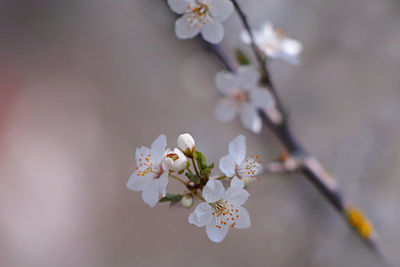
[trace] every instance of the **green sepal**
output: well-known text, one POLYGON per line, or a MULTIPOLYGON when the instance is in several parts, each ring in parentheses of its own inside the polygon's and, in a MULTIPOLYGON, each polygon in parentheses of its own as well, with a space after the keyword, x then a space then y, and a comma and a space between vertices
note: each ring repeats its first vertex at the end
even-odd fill
POLYGON ((210 176, 211 172, 214 167, 214 163, 211 164, 204 169, 200 171, 200 173, 202 177, 206 177, 208 178, 210 176))
POLYGON ((200 183, 200 177, 199 177, 195 174, 194 174, 187 172, 186 171, 185 175, 189 180, 189 181, 194 183, 196 184, 200 183))

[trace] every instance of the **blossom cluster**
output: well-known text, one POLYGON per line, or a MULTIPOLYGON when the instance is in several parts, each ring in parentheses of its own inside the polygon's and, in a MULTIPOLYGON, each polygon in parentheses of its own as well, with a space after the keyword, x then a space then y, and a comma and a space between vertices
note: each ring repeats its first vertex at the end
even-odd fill
MULTIPOLYGON (((136 148, 136 170, 131 176, 127 184, 128 189, 142 192, 143 201, 152 207, 161 202, 168 202, 172 205, 179 203, 184 207, 191 208, 195 199, 200 201, 196 208, 189 214, 188 219, 189 223, 201 227, 205 227, 207 235, 212 242, 221 242, 227 234, 230 228, 241 229, 250 227, 250 217, 247 211, 243 206, 249 197, 246 187, 251 181, 257 180, 263 169, 257 156, 246 157, 246 149, 245 136, 239 135, 229 145, 228 154, 222 157, 219 162, 220 176, 212 176, 215 163, 208 164, 206 158, 197 148, 194 139, 189 133, 178 136, 176 148, 168 148, 166 135, 161 135, 152 143, 150 148, 144 147, 136 148), (180 193, 167 193, 167 186, 171 178, 185 185, 184 191, 180 193)), ((215 113, 216 118, 223 122, 230 122, 238 115, 244 127, 255 133, 260 133, 262 126, 262 122, 259 112, 263 111, 267 114, 280 114, 278 110, 276 100, 267 85, 262 82, 261 74, 257 68, 248 63, 243 63, 238 60, 241 65, 234 72, 222 71, 217 73, 215 77, 216 88, 223 97, 217 103, 215 113)), ((173 11, 181 16, 175 21, 175 31, 177 38, 186 39, 192 38, 200 34, 205 41, 214 44, 218 44, 223 40, 224 30, 222 23, 233 13, 234 7, 231 0, 167 0, 168 4, 173 11)), ((298 57, 302 50, 302 44, 268 23, 264 23, 260 29, 242 32, 240 38, 242 42, 257 48, 257 53, 261 53, 263 58, 280 58, 294 64, 299 62, 298 57)))
MULTIPOLYGON (((227 122, 232 121, 239 113, 240 120, 245 128, 255 133, 260 133, 262 126, 261 118, 259 114, 259 109, 272 117, 277 117, 273 120, 279 121, 280 113, 276 107, 276 102, 274 98, 267 87, 261 85, 261 77, 256 67, 250 66, 242 66, 232 73, 224 71, 217 73, 215 80, 217 89, 224 97, 218 101, 215 111, 215 115, 218 120, 222 122, 227 122)), ((224 34, 224 30, 221 22, 227 19, 234 12, 233 3, 229 0, 168 0, 168 4, 174 12, 183 15, 175 22, 175 32, 178 38, 183 39, 193 38, 200 33, 204 40, 213 44, 221 42, 224 34)), ((240 35, 241 41, 249 45, 253 42, 261 53, 266 57, 272 59, 281 58, 293 64, 299 64, 299 56, 302 51, 302 44, 268 22, 264 22, 260 29, 251 29, 251 36, 249 31, 242 31, 240 35)))
POLYGON ((197 150, 193 137, 188 133, 178 136, 177 143, 178 147, 173 149, 167 148, 166 135, 160 135, 152 144, 150 148, 144 147, 136 148, 136 169, 127 182, 127 187, 134 191, 141 191, 144 202, 153 207, 159 202, 169 202, 173 205, 180 202, 183 207, 191 208, 196 197, 200 202, 188 217, 188 222, 199 227, 205 227, 207 235, 212 242, 221 242, 227 234, 230 228, 241 229, 250 227, 250 218, 247 211, 242 205, 247 201, 249 194, 245 188, 246 184, 257 179, 262 169, 258 156, 251 156, 246 158, 246 148, 245 137, 239 134, 229 145, 228 154, 222 157, 219 162, 219 168, 223 175, 217 176, 212 176, 214 164, 208 164, 203 153, 197 150), (185 186, 185 191, 181 193, 167 193, 166 188, 170 178, 177 180, 185 186), (224 184, 229 186, 226 190, 224 184))

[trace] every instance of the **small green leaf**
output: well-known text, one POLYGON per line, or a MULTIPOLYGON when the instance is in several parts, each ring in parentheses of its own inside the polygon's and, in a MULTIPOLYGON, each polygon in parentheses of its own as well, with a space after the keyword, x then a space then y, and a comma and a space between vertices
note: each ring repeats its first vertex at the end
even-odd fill
POLYGON ((247 65, 251 64, 251 62, 249 58, 247 56, 242 50, 238 49, 236 49, 235 54, 236 54, 236 58, 237 62, 241 65, 247 65))
POLYGON ((201 152, 197 151, 195 151, 194 156, 195 159, 201 171, 207 168, 207 164, 206 160, 204 156, 201 152))
POLYGON ((167 193, 167 195, 159 200, 159 202, 170 202, 170 206, 172 206, 176 204, 181 200, 183 196, 180 194, 167 193))

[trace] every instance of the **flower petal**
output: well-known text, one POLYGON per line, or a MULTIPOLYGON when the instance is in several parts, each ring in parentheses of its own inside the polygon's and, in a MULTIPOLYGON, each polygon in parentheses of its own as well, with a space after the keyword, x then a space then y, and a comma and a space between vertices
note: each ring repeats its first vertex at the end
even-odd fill
POLYGON ((291 38, 287 38, 281 41, 281 51, 285 53, 286 55, 296 57, 294 56, 298 56, 301 53, 303 49, 302 44, 298 41, 291 38))
POLYGON ((240 66, 238 70, 237 82, 239 87, 246 89, 252 88, 259 83, 260 77, 260 75, 257 69, 252 66, 240 66))
POLYGON ((235 76, 230 72, 225 71, 221 71, 217 73, 215 77, 215 81, 217 89, 223 94, 225 95, 229 95, 231 92, 232 88, 236 88, 235 81, 236 83, 235 76))
POLYGON ((189 5, 194 5, 195 3, 195 1, 193 0, 168 0, 168 3, 170 7, 175 13, 182 14, 187 10, 189 5))
POLYGON ((258 114, 257 111, 252 105, 248 104, 242 104, 239 111, 241 121, 244 127, 249 130, 253 131, 255 133, 260 133, 262 124, 261 119, 258 114))
POLYGON ((212 219, 213 219, 212 210, 211 206, 208 203, 202 202, 196 208, 192 213, 191 212, 188 219, 190 224, 194 224, 199 227, 203 227, 211 223, 212 219))
POLYGON ((242 135, 240 135, 230 142, 229 147, 229 156, 230 154, 236 164, 239 165, 242 163, 245 158, 246 154, 246 138, 242 135))
POLYGON ((244 187, 244 182, 242 180, 235 176, 231 181, 230 186, 233 187, 239 188, 243 189, 244 187))
POLYGON ((235 118, 239 108, 238 103, 229 98, 221 98, 217 103, 216 107, 215 112, 214 112, 217 119, 222 122, 229 122, 233 120, 235 118))
POLYGON ((221 181, 217 180, 209 180, 203 190, 202 195, 205 200, 209 203, 213 203, 221 199, 224 195, 225 194, 225 190, 221 181))
POLYGON ((175 24, 175 32, 178 38, 181 39, 187 39, 192 38, 197 35, 200 31, 200 29, 199 27, 191 26, 192 25, 188 22, 187 21, 189 18, 190 14, 186 14, 181 17, 182 18, 177 19, 176 23, 175 24))
POLYGON ((210 12, 213 17, 219 19, 217 20, 223 21, 227 19, 233 12, 233 6, 231 2, 232 1, 224 0, 214 0, 210 6, 210 12))
POLYGON ((165 149, 167 145, 166 135, 160 135, 159 137, 154 140, 151 146, 151 157, 154 163, 156 164, 160 163, 162 159, 165 152, 165 149))
POLYGON ((162 175, 157 179, 158 185, 158 189, 162 196, 163 197, 167 196, 166 195, 166 187, 168 183, 168 172, 166 171, 164 171, 162 175))
POLYGON ((222 41, 224 34, 224 29, 220 21, 216 20, 210 18, 208 22, 204 24, 201 30, 201 34, 204 40, 205 40, 210 43, 215 44, 219 43, 222 41))
POLYGON ((142 195, 143 201, 149 205, 150 207, 154 207, 157 203, 159 200, 159 188, 158 183, 156 179, 152 179, 148 186, 143 189, 142 195))
POLYGON ((135 171, 130 177, 126 185, 127 185, 127 188, 133 191, 140 191, 147 187, 150 183, 152 179, 152 177, 148 176, 138 176, 137 173, 139 171, 135 171))
POLYGON ((236 222, 234 228, 239 229, 243 229, 248 228, 251 226, 251 222, 249 214, 245 208, 241 207, 237 207, 238 211, 238 217, 235 222, 236 222))
POLYGON ((256 88, 251 90, 250 92, 250 96, 251 102, 256 108, 265 109, 272 107, 276 104, 274 98, 270 92, 264 89, 256 87, 256 88))
POLYGON ((146 157, 151 153, 149 148, 142 146, 144 147, 137 148, 136 151, 135 155, 136 161, 136 165, 139 166, 141 162, 140 159, 144 160, 143 159, 143 157, 144 155, 146 157), (143 155, 142 157, 142 153, 143 155))
POLYGON ((216 220, 215 215, 211 223, 206 226, 206 233, 210 240, 216 243, 220 243, 226 236, 229 230, 229 224, 224 225, 220 228, 216 227, 216 220))
POLYGON ((231 177, 235 175, 235 168, 236 166, 234 161, 231 155, 226 155, 220 159, 219 166, 220 170, 228 177, 231 177))
MULTIPOLYGON (((248 30, 242 30, 240 34, 240 37, 241 41, 245 43, 246 44, 251 44, 251 39, 247 31, 248 30)), ((253 33, 254 35, 254 30, 253 33)))
POLYGON ((249 196, 249 194, 245 189, 237 187, 229 187, 226 192, 224 198, 228 200, 231 203, 235 205, 240 205, 244 204, 247 200, 249 196))

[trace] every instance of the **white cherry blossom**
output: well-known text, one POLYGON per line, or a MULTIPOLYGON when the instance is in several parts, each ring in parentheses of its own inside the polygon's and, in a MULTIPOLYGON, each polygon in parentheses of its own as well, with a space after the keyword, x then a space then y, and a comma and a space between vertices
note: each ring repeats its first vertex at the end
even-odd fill
POLYGON ((226 236, 230 228, 242 229, 250 227, 251 224, 249 215, 246 209, 241 206, 247 201, 249 194, 244 188, 244 183, 236 177, 232 179, 230 187, 226 191, 221 181, 217 180, 209 180, 203 190, 202 195, 206 202, 201 202, 189 216, 189 223, 194 224, 199 227, 206 227, 206 233, 210 240, 217 243, 221 242, 226 236))
POLYGON ((225 96, 217 103, 215 114, 216 118, 223 122, 227 122, 231 121, 235 118, 237 113, 239 113, 241 121, 244 127, 256 133, 261 131, 262 122, 257 110, 258 109, 266 110, 276 105, 275 101, 271 93, 263 88, 259 87, 260 75, 258 71, 254 67, 248 66, 242 66, 238 68, 237 74, 224 71, 217 73, 215 80, 217 89, 225 96))
POLYGON ((168 183, 168 172, 163 165, 162 161, 164 157, 165 149, 167 144, 165 135, 161 135, 156 139, 155 139, 150 148, 142 147, 136 149, 136 165, 137 163, 136 171, 131 175, 127 185, 128 188, 133 191, 142 191, 142 195, 143 201, 151 207, 155 206, 159 200, 159 193, 164 197, 166 194, 166 187, 168 183))
POLYGON ((258 156, 253 156, 246 158, 246 138, 242 135, 238 135, 229 145, 229 154, 221 158, 219 163, 219 167, 222 172, 228 177, 237 177, 247 183, 250 181, 255 179, 260 172, 262 167, 259 160, 258 161, 258 156))
POLYGON ((230 0, 167 0, 170 7, 174 12, 183 15, 175 22, 175 31, 178 38, 183 39, 187 39, 192 38, 201 32, 202 37, 208 42, 216 44, 222 41, 224 33, 224 29, 221 22, 227 19, 233 13, 233 6, 230 0))
MULTIPOLYGON (((299 64, 299 55, 303 49, 302 44, 298 41, 291 38, 280 29, 276 28, 269 22, 265 22, 259 30, 253 30, 253 33, 256 45, 261 49, 264 54, 271 58, 280 58, 285 60, 295 65, 299 64)), ((248 44, 252 43, 250 37, 247 31, 242 31, 241 35, 241 39, 244 43, 248 44)))
POLYGON ((163 162, 164 166, 168 169, 177 172, 185 168, 187 163, 187 159, 183 152, 180 149, 176 148, 173 151, 168 148, 165 152, 163 162))

